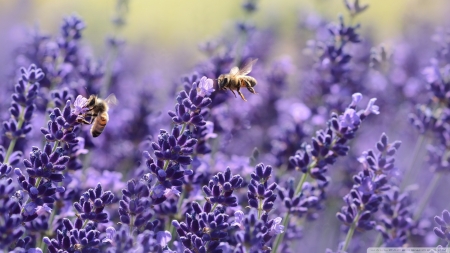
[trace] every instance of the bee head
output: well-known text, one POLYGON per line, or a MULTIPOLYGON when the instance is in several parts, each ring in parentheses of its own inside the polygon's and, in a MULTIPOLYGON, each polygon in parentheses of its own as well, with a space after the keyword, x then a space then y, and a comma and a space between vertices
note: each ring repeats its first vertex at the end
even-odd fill
POLYGON ((225 85, 228 83, 228 78, 224 75, 220 75, 217 80, 218 80, 218 85, 219 89, 223 90, 227 90, 226 89, 225 85))
POLYGON ((97 102, 97 96, 93 95, 89 95, 91 96, 89 97, 87 106, 89 107, 93 107, 97 102))

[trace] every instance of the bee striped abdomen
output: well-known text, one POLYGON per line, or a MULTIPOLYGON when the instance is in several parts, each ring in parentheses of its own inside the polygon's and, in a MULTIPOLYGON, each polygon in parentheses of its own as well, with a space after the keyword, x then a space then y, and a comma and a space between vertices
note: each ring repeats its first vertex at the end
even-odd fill
POLYGON ((103 131, 106 126, 109 119, 109 115, 105 112, 96 117, 94 121, 91 129, 91 133, 93 137, 98 137, 103 131))

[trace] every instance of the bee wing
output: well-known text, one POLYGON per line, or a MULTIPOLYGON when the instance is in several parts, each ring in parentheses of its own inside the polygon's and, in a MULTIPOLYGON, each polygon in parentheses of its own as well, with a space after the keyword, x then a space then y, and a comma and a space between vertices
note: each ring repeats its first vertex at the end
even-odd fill
POLYGON ((254 59, 252 60, 247 63, 239 70, 238 75, 246 75, 251 72, 252 68, 252 65, 259 59, 254 59))
POLYGON ((237 67, 233 67, 230 71, 230 73, 229 74, 233 76, 238 74, 239 72, 239 68, 237 67))
POLYGON ((108 96, 108 97, 104 99, 104 102, 109 106, 113 106, 117 105, 118 102, 116 97, 113 93, 109 95, 108 96))

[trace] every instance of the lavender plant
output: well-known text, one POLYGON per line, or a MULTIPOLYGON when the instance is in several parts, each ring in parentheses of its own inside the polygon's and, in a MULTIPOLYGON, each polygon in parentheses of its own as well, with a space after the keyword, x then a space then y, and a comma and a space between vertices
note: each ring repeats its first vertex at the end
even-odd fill
MULTIPOLYGON (((8 53, 8 67, 0 70, 3 83, 0 102, 3 125, 0 142, 0 252, 196 252, 284 252, 347 252, 363 252, 369 247, 435 247, 439 241, 445 248, 449 241, 450 215, 444 202, 448 186, 444 184, 449 163, 449 49, 448 30, 441 29, 430 39, 432 29, 423 29, 411 20, 405 27, 411 28, 387 46, 376 44, 368 23, 357 24, 360 14, 373 11, 360 0, 343 0, 347 13, 339 16, 338 23, 330 23, 328 18, 311 11, 300 17, 300 24, 292 34, 298 40, 289 48, 276 20, 259 21, 266 5, 254 0, 243 0, 230 27, 199 46, 204 58, 196 63, 196 57, 177 57, 177 64, 167 65, 168 59, 153 58, 161 49, 161 45, 137 46, 132 39, 125 38, 126 30, 134 23, 128 17, 139 3, 118 0, 105 48, 91 47, 91 24, 75 14, 64 17, 59 30, 52 35, 35 28, 13 46, 17 49, 8 53), (246 94, 247 102, 217 88, 217 77, 258 58, 250 75, 257 80, 257 94, 246 94), (119 104, 108 109, 109 120, 100 136, 92 138, 86 119, 92 111, 87 99, 91 94, 104 98, 112 92, 118 97, 119 104), (390 142, 385 132, 400 141, 390 142), (433 217, 437 225, 434 229, 430 222, 433 217), (281 47, 288 55, 278 55, 281 47), (444 209, 441 216, 433 215, 444 209)), ((6 58, 0 48, 0 62, 6 58)))

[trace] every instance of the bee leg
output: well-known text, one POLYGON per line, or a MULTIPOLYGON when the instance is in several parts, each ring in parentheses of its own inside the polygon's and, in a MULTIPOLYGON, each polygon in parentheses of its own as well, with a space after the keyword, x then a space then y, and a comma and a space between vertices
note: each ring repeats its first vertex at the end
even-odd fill
POLYGON ((236 98, 237 98, 236 94, 235 93, 232 89, 230 89, 232 93, 233 93, 236 98))
POLYGON ((241 98, 245 101, 247 101, 244 96, 240 90, 240 86, 239 88, 238 86, 237 91, 241 98))
POLYGON ((79 123, 86 124, 90 124, 92 123, 88 121, 83 118, 82 118, 78 120, 79 123))
POLYGON ((245 80, 246 87, 251 93, 256 94, 257 94, 253 87, 251 86, 250 82, 246 81, 245 80))

